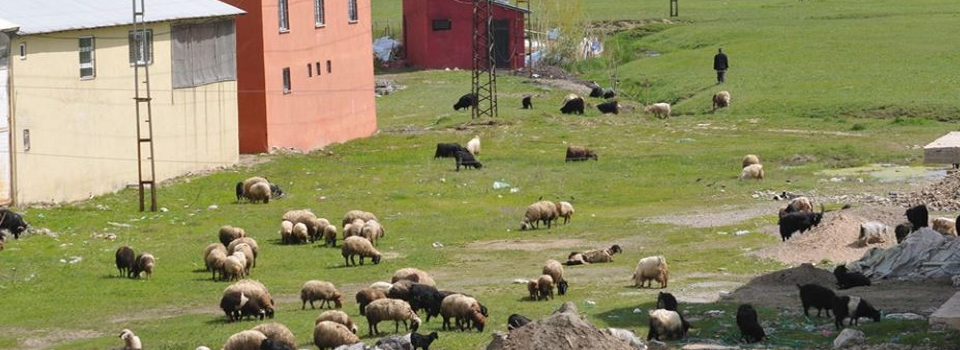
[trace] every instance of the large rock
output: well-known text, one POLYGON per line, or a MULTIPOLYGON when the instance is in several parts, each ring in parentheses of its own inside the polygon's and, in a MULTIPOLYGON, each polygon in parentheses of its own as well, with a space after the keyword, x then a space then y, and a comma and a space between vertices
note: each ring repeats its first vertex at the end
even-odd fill
POLYGON ((602 331, 581 317, 572 303, 565 303, 558 312, 541 320, 534 321, 522 327, 513 330, 506 334, 494 334, 494 340, 487 346, 486 350, 525 350, 538 349, 561 350, 635 350, 637 349, 611 335, 602 331))
POLYGON ((863 344, 867 341, 864 333, 856 329, 846 328, 840 333, 833 343, 833 348, 843 348, 863 344))

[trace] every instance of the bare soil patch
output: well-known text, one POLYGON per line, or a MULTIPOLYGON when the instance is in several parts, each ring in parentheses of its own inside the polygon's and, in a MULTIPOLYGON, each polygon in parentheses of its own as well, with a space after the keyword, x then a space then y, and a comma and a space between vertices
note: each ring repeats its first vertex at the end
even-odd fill
POLYGON ((25 335, 18 338, 18 345, 20 350, 36 350, 52 348, 60 344, 86 339, 90 339, 105 336, 102 332, 90 330, 43 329, 33 330, 11 329, 8 328, 3 330, 6 333, 20 333, 25 335))
POLYGON ((485 250, 508 250, 531 251, 540 251, 553 249, 570 248, 589 246, 589 242, 578 239, 557 239, 555 240, 542 241, 534 240, 503 240, 481 241, 474 242, 467 244, 466 249, 485 250))
POLYGON ((784 203, 778 202, 765 202, 746 208, 731 209, 730 207, 710 208, 702 208, 696 209, 691 213, 675 215, 667 215, 648 218, 641 218, 640 221, 646 222, 666 224, 682 225, 699 228, 704 228, 733 225, 734 224, 766 215, 775 214, 779 208, 784 203))

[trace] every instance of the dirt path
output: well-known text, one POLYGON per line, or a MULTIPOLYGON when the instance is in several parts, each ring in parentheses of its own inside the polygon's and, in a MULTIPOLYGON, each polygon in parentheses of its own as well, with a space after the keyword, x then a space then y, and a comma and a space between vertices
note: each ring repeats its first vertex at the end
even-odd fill
POLYGON ((742 207, 724 206, 712 208, 701 208, 695 209, 688 213, 644 218, 638 219, 643 222, 680 225, 688 226, 698 228, 705 228, 731 225, 762 216, 776 214, 779 207, 784 206, 783 202, 770 201, 754 204, 750 204, 746 207, 742 207))

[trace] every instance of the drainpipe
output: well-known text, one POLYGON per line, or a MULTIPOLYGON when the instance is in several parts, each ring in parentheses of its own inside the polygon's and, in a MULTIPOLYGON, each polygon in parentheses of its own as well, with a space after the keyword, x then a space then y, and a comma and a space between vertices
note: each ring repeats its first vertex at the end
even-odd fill
POLYGON ((11 56, 14 40, 20 27, 4 29, 3 31, 10 39, 7 48, 8 57, 6 90, 8 103, 8 147, 10 159, 10 183, 8 184, 10 191, 10 199, 8 206, 14 206, 18 204, 17 197, 17 167, 15 147, 16 143, 15 121, 14 94, 13 76, 15 59, 11 56))

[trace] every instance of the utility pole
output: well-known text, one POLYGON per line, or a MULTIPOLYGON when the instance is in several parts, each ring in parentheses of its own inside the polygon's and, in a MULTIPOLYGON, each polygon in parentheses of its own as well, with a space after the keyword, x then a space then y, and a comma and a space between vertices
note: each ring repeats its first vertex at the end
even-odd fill
POLYGON ((474 0, 473 26, 473 59, 472 92, 475 98, 472 110, 472 118, 489 117, 493 118, 497 117, 496 75, 496 66, 493 53, 494 45, 492 32, 493 6, 493 0, 474 0))
POLYGON ((134 57, 135 103, 137 130, 137 156, 139 197, 140 203, 139 207, 140 211, 145 211, 145 186, 149 186, 150 194, 150 211, 157 211, 154 146, 153 139, 151 96, 149 73, 149 63, 152 47, 148 41, 153 39, 148 37, 144 19, 145 13, 144 0, 132 0, 134 46, 136 44, 134 57), (140 81, 142 75, 144 80, 140 81))

